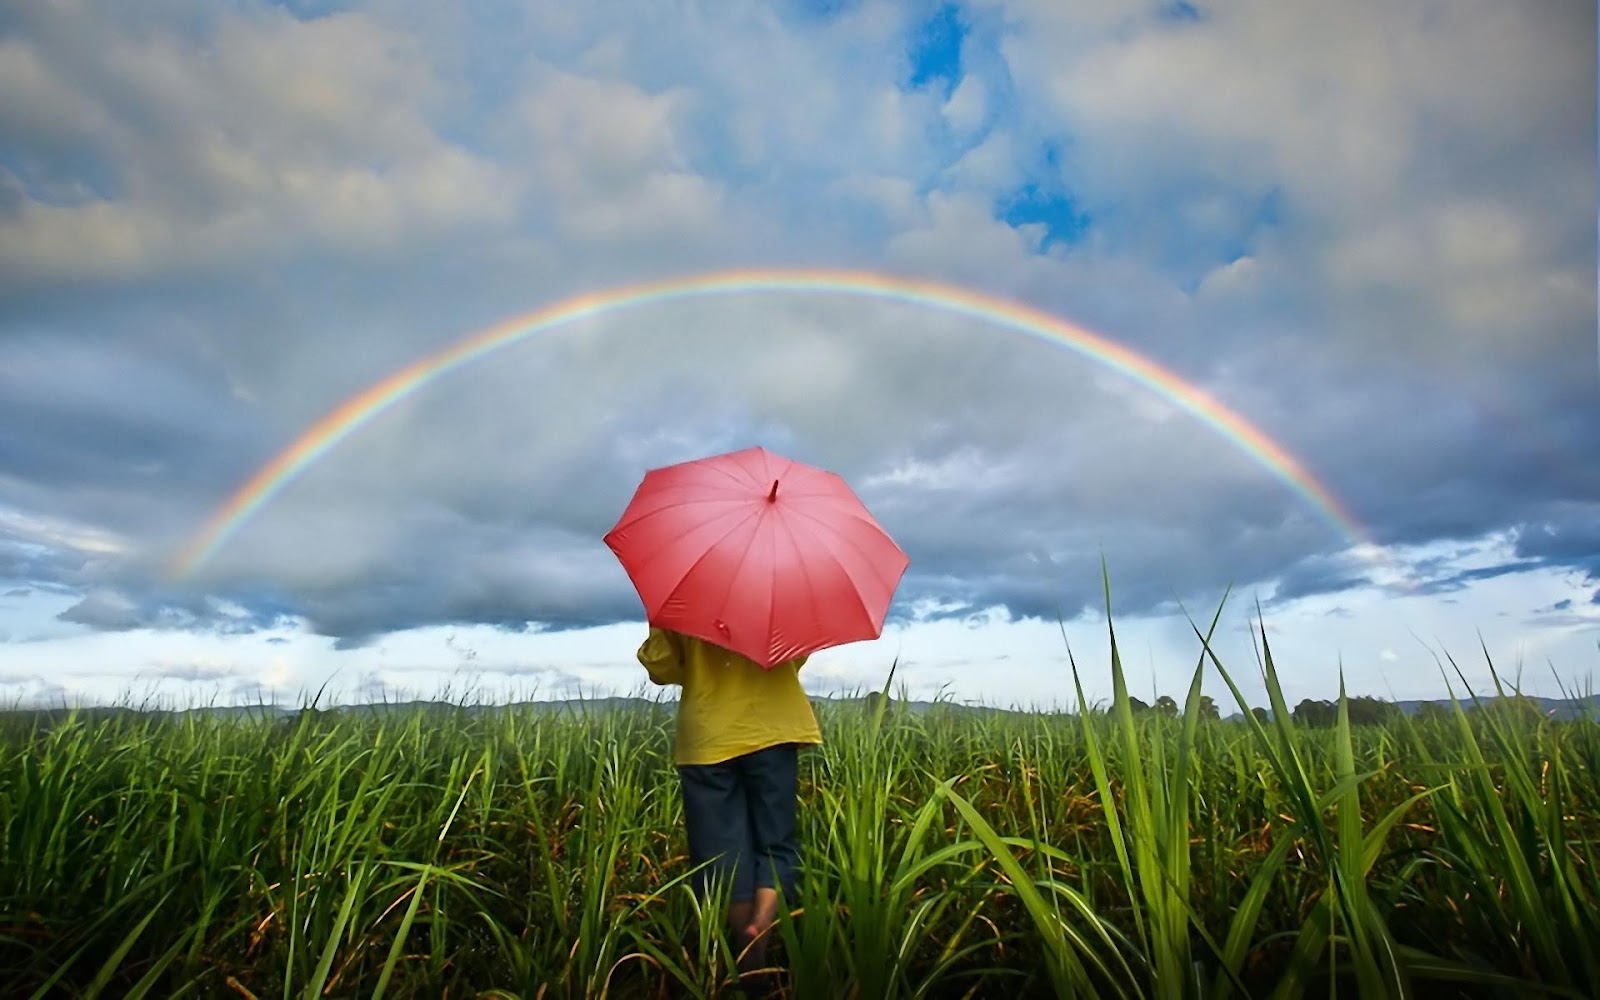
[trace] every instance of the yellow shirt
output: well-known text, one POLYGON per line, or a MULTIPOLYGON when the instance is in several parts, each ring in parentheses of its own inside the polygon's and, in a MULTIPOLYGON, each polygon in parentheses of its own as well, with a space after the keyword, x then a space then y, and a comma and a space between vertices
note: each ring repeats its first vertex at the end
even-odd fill
POLYGON ((652 627, 637 656, 657 685, 678 684, 682 686, 676 729, 676 764, 713 764, 782 743, 820 744, 822 739, 809 699, 798 682, 798 671, 808 657, 802 656, 765 670, 744 656, 690 636, 652 627))

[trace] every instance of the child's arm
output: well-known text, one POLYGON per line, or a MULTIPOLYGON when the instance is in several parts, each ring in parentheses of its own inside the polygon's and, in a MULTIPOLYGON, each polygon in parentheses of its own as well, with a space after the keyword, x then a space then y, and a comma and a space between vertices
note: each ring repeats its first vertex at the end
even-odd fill
POLYGON ((637 656, 642 665, 646 668, 652 682, 658 685, 681 684, 683 680, 683 663, 681 647, 675 636, 659 628, 651 627, 647 638, 639 648, 637 656))

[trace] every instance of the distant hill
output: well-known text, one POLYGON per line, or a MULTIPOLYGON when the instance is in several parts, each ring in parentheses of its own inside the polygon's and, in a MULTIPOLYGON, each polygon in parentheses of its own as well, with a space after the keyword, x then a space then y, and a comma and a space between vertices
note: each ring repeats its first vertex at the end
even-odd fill
MULTIPOLYGON (((1554 718, 1565 720, 1588 718, 1600 718, 1600 695, 1590 695, 1586 697, 1563 699, 1528 696, 1524 695, 1523 700, 1533 703, 1545 714, 1554 718)), ((1430 704, 1451 710, 1451 703, 1448 699, 1440 700, 1420 700, 1402 701, 1393 703, 1409 715, 1415 714, 1430 704)), ((1471 710, 1475 704, 1469 699, 1459 699, 1464 708, 1471 710)), ((1486 703, 1492 703, 1500 699, 1490 697, 1480 699, 1486 703)))
MULTIPOLYGON (((1563 699, 1524 695, 1522 699, 1537 706, 1543 714, 1559 720, 1575 720, 1587 718, 1600 719, 1600 695, 1563 699)), ((1451 700, 1447 699, 1423 699, 1419 700, 1405 700, 1388 703, 1397 707, 1407 715, 1414 716, 1429 706, 1453 712, 1451 700)), ((1463 708, 1469 712, 1475 710, 1479 704, 1491 705, 1501 700, 1497 697, 1480 697, 1477 703, 1469 697, 1462 697, 1458 699, 1463 708)), ((1236 712, 1223 716, 1224 721, 1243 718, 1241 713, 1236 712)), ((1515 700, 1513 695, 1504 700, 1515 700)), ((1329 703, 1336 705, 1336 700, 1329 703)))
MULTIPOLYGON (((642 710, 658 706, 671 712, 675 703, 636 697, 607 697, 494 704, 459 704, 427 700, 330 706, 316 710, 324 713, 374 716, 405 715, 420 711, 441 714, 475 714, 510 710, 554 714, 587 714, 642 710)), ((189 717, 246 721, 294 718, 300 714, 300 707, 277 705, 201 706, 188 709, 140 709, 121 706, 89 706, 76 709, 79 719, 106 719, 129 715, 180 720, 189 717)), ((891 701, 894 713, 918 715, 941 712, 959 715, 1035 715, 1031 710, 943 701, 895 700, 891 701)), ((1560 720, 1600 719, 1600 694, 1569 699, 1523 696, 1547 716, 1560 720)), ((0 722, 61 721, 70 714, 70 708, 0 708, 0 722)), ((844 708, 853 705, 865 707, 871 703, 866 697, 814 696, 810 700, 819 707, 844 708)), ((1429 705, 1451 710, 1449 699, 1428 700, 1406 700, 1392 703, 1408 715, 1415 715, 1429 705)), ((1241 712, 1222 716, 1223 721, 1242 719, 1241 712)), ((1476 706, 1470 699, 1462 699, 1463 706, 1470 711, 1476 706)), ((1484 698, 1486 704, 1499 699, 1484 698)))

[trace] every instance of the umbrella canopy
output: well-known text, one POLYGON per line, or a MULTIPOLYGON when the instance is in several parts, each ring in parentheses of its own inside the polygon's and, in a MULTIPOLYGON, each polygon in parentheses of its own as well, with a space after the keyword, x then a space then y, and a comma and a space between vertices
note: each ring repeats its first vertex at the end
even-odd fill
POLYGON ((623 565, 643 601, 650 624, 691 635, 742 654, 766 667, 831 646, 880 636, 892 596, 910 560, 876 522, 842 477, 756 447, 648 471, 627 508, 604 540, 623 565))

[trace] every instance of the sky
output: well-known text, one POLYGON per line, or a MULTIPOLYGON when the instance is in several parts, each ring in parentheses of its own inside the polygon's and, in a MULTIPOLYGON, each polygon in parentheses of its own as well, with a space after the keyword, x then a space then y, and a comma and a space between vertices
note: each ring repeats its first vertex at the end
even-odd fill
MULTIPOLYGON (((842 474, 911 559, 881 638, 814 654, 802 682, 818 696, 894 685, 907 696, 1026 707, 1072 706, 1071 654, 1091 701, 1111 694, 1105 591, 1132 692, 1182 696, 1202 652, 1194 632, 1223 607, 1213 648, 1252 705, 1265 702, 1258 658, 1263 627, 1287 698, 1415 698, 1487 684, 1489 662, 1543 696, 1586 685, 1600 660, 1600 344, 1597 340, 1596 12, 1593 3, 1448 0, 1332 4, 853 0, 478 2, 0 2, 0 701, 171 704, 432 699, 495 701, 654 692, 634 657, 645 615, 625 573, 602 541, 647 469, 756 444, 842 474), (1168 393, 1067 344, 932 304, 820 291, 727 293, 606 310, 527 336, 421 385, 328 447, 184 573, 172 568, 241 487, 331 411, 422 358, 578 295, 740 269, 831 269, 933 284, 1041 312, 1159 366, 1288 455, 1344 515, 1337 517, 1168 393)), ((1228 712, 1234 699, 1211 671, 1205 687, 1228 712)))

